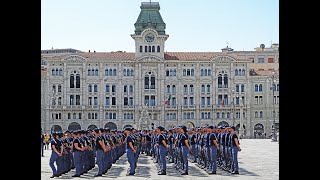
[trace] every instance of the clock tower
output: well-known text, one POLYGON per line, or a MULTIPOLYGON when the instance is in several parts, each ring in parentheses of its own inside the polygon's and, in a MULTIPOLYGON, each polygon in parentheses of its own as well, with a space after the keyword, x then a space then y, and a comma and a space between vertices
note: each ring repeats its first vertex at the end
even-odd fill
POLYGON ((158 2, 142 2, 140 7, 141 11, 137 20, 135 24, 134 23, 135 29, 135 33, 130 36, 135 40, 135 58, 139 58, 145 56, 155 56, 164 59, 164 44, 169 36, 165 34, 165 30, 166 26, 161 16, 159 11, 160 7, 158 2))

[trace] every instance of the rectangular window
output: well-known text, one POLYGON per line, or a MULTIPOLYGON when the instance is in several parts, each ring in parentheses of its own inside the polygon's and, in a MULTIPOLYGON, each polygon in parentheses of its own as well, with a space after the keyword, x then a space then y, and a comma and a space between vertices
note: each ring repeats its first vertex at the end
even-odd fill
POLYGON ((264 58, 258 58, 258 63, 264 63, 264 58))
POLYGON ((149 89, 149 77, 145 77, 145 89, 149 89))
POLYGON ((130 97, 129 100, 129 105, 132 106, 133 106, 133 97, 130 97))
POLYGON ((124 104, 125 106, 128 105, 128 98, 126 97, 124 97, 124 104))
POLYGON ((151 96, 151 100, 150 104, 151 106, 155 106, 156 105, 155 102, 155 96, 151 96))
POLYGON ((76 105, 80 105, 80 95, 76 95, 76 105))
POLYGON ((70 95, 70 105, 74 105, 74 95, 70 95))
POLYGON ((211 102, 210 101, 210 97, 207 97, 207 106, 210 106, 211 102))
POLYGON ((92 105, 92 97, 89 97, 88 100, 88 105, 92 105))
POLYGON ((205 97, 201 97, 201 105, 204 106, 205 104, 205 97))
POLYGON ((274 61, 274 59, 272 58, 268 58, 268 63, 273 63, 274 61))
POLYGON ((149 96, 145 96, 144 104, 148 106, 150 106, 149 100, 149 96))
POLYGON ((192 97, 190 97, 189 101, 190 99, 190 106, 193 106, 194 104, 194 98, 192 97))
POLYGON ((110 98, 108 97, 106 97, 106 101, 105 105, 108 106, 110 105, 110 98))
POLYGON ((184 106, 187 106, 188 104, 188 102, 187 97, 184 97, 184 106))
POLYGON ((151 89, 155 89, 155 77, 151 77, 151 89))
POLYGON ((112 97, 112 105, 116 105, 116 97, 112 97))
POLYGON ((94 97, 94 105, 98 105, 98 101, 97 97, 94 97))
POLYGON ((176 106, 176 98, 174 96, 172 99, 172 106, 176 106))

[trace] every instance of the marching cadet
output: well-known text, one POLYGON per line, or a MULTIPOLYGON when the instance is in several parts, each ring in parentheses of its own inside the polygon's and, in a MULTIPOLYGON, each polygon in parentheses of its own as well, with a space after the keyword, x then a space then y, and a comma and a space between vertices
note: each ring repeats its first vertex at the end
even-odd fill
POLYGON ((150 130, 148 130, 146 135, 145 136, 146 147, 145 145, 146 149, 146 152, 147 156, 151 156, 151 151, 150 153, 151 149, 151 134, 150 130))
POLYGON ((217 151, 219 148, 219 146, 217 142, 217 138, 215 133, 213 131, 214 127, 213 126, 209 126, 208 128, 209 138, 209 144, 210 160, 210 165, 209 174, 216 174, 217 164, 217 151))
POLYGON ((74 139, 73 144, 73 148, 72 150, 74 158, 74 162, 75 168, 76 170, 75 175, 71 176, 74 177, 80 177, 81 173, 81 168, 82 170, 80 162, 81 158, 81 153, 84 149, 83 150, 82 144, 79 137, 80 137, 79 133, 80 133, 78 130, 77 131, 73 131, 73 137, 74 139))
POLYGON ((119 151, 118 146, 119 148, 118 144, 119 145, 117 140, 115 132, 116 132, 115 130, 111 130, 110 133, 110 137, 112 140, 113 145, 112 154, 112 163, 115 163, 118 158, 118 153, 119 151))
POLYGON ((225 141, 224 142, 225 144, 226 164, 225 170, 230 171, 231 167, 231 157, 232 159, 231 152, 231 148, 229 144, 229 140, 230 132, 229 133, 230 127, 228 126, 224 129, 226 129, 225 141))
POLYGON ((239 174, 238 159, 238 151, 242 151, 241 150, 239 142, 237 135, 236 133, 235 135, 235 127, 233 126, 231 126, 230 130, 229 130, 231 134, 230 136, 231 142, 230 140, 230 145, 232 152, 231 150, 232 158, 232 163, 231 174, 239 174))
POLYGON ((125 139, 126 145, 126 150, 128 161, 130 165, 128 171, 127 176, 130 176, 135 174, 135 157, 136 149, 134 147, 134 142, 131 135, 132 129, 129 127, 128 127, 124 129, 124 132, 126 136, 126 141, 125 139))
POLYGON ((160 156, 159 161, 160 163, 159 162, 160 172, 159 170, 158 175, 166 175, 166 155, 168 147, 167 142, 166 135, 162 132, 164 131, 164 127, 160 126, 159 125, 156 129, 157 133, 159 134, 158 138, 158 142, 157 142, 159 150, 159 156, 160 156))
POLYGON ((58 138, 56 139, 57 145, 58 146, 60 146, 62 150, 62 156, 59 158, 58 158, 56 162, 57 166, 57 175, 60 176, 62 175, 64 171, 63 166, 63 158, 65 157, 65 153, 66 153, 64 149, 63 141, 62 136, 63 138, 63 133, 61 132, 56 133, 58 134, 58 138))
POLYGON ((181 144, 182 158, 183 156, 184 172, 180 174, 183 175, 188 175, 188 162, 187 155, 190 150, 191 152, 191 147, 189 145, 187 133, 187 129, 186 126, 181 126, 181 139, 180 137, 181 144))
POLYGON ((52 135, 51 145, 52 153, 50 159, 49 164, 53 172, 53 175, 49 178, 58 177, 61 175, 59 174, 58 174, 56 169, 54 165, 54 162, 57 162, 57 159, 61 158, 63 150, 63 149, 60 144, 57 143, 57 140, 59 136, 56 132, 53 132, 52 135))

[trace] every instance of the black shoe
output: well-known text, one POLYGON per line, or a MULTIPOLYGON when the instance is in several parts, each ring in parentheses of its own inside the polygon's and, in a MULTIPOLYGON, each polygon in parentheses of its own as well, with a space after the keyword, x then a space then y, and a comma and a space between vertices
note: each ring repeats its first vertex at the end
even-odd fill
POLYGON ((239 174, 239 172, 238 171, 234 171, 230 174, 239 174))
POLYGON ((209 174, 216 174, 216 171, 212 171, 214 172, 210 172, 209 174))
POLYGON ((80 177, 80 175, 74 175, 71 177, 80 177))
POLYGON ((50 178, 58 177, 56 175, 52 175, 50 178))
POLYGON ((185 173, 181 173, 181 175, 188 175, 188 172, 183 172, 185 173))
POLYGON ((166 175, 166 171, 161 171, 157 174, 160 175, 166 175))
POLYGON ((94 177, 98 177, 103 175, 102 174, 95 174, 94 177))

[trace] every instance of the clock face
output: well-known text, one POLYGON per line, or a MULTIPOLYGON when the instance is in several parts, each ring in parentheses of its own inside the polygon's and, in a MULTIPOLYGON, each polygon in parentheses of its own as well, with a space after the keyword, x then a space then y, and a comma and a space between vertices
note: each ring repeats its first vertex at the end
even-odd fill
POLYGON ((146 33, 145 40, 148 42, 153 42, 155 38, 154 34, 150 33, 148 33, 147 35, 146 33))

